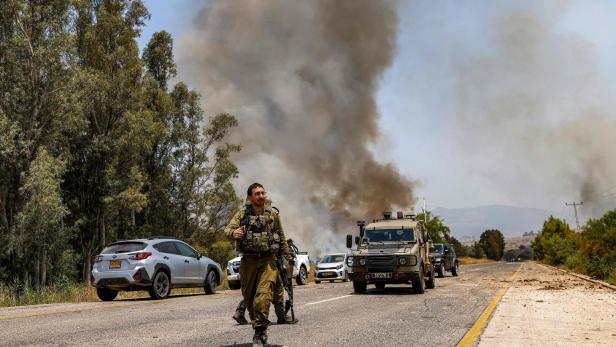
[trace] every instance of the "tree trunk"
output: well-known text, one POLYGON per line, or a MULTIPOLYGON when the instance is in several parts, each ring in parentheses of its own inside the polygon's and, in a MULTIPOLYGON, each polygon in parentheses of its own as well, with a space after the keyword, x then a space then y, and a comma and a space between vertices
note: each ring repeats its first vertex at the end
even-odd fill
POLYGON ((84 250, 84 262, 82 276, 83 276, 83 280, 85 284, 89 284, 90 280, 90 275, 92 266, 91 262, 92 258, 90 250, 84 250))
POLYGON ((46 286, 47 268, 47 253, 46 249, 43 249, 42 253, 41 262, 41 278, 40 283, 42 287, 46 286))
POLYGON ((37 251, 37 255, 35 259, 34 266, 34 283, 33 283, 35 288, 37 289, 41 286, 39 286, 40 272, 40 259, 37 251))

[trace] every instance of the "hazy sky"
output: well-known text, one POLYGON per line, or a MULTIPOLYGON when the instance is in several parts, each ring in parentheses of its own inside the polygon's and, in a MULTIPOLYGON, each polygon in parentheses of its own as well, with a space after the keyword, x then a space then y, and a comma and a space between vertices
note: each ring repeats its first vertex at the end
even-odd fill
MULTIPOLYGON (((383 76, 377 96, 381 137, 371 148, 378 160, 395 164, 402 174, 419 183, 414 193, 419 197, 426 197, 429 205, 453 208, 497 204, 548 208, 560 214, 565 212, 564 201, 580 200, 583 194, 613 207, 616 202, 616 170, 611 158, 616 157, 616 141, 614 105, 616 66, 615 1, 402 1, 398 5, 398 48, 393 63, 383 76)), ((142 47, 154 31, 168 30, 176 41, 176 60, 186 59, 177 48, 184 35, 191 30, 193 17, 205 2, 195 0, 165 1, 145 0, 152 17, 145 27, 140 43, 142 47)), ((179 79, 192 82, 179 65, 179 79)))

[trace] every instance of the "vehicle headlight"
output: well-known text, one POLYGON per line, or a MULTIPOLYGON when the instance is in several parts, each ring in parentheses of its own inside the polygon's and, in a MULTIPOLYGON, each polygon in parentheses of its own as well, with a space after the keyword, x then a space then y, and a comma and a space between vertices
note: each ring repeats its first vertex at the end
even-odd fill
POLYGON ((347 258, 347 264, 350 268, 353 264, 353 257, 351 256, 347 258))
POLYGON ((360 258, 359 261, 359 265, 364 266, 366 262, 366 259, 364 258, 360 258))
POLYGON ((407 258, 403 257, 399 257, 401 258, 398 258, 398 263, 401 265, 406 265, 408 262, 407 258))
POLYGON ((409 255, 409 265, 413 266, 417 265, 417 257, 415 255, 411 255, 410 257, 409 255))
POLYGON ((336 268, 338 270, 342 269, 344 266, 343 264, 339 264, 336 268))

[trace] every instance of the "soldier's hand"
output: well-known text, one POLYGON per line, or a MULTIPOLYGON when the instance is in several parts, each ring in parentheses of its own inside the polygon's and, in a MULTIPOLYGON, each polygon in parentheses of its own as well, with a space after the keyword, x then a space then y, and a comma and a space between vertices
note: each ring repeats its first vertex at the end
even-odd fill
POLYGON ((232 232, 232 235, 234 239, 238 240, 242 238, 244 234, 244 228, 243 226, 236 229, 232 232))

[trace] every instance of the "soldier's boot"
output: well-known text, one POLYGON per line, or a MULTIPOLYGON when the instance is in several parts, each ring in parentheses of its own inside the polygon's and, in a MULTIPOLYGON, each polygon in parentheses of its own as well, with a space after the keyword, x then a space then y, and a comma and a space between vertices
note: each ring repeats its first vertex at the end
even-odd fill
POLYGON ((235 313, 232 317, 237 323, 241 325, 245 325, 249 324, 245 317, 245 312, 246 308, 244 304, 244 301, 242 300, 236 309, 235 313))
POLYGON ((280 303, 281 304, 275 304, 274 306, 277 318, 277 324, 294 324, 298 322, 298 320, 297 319, 293 319, 289 316, 286 315, 285 308, 284 304, 280 303))
POLYGON ((253 338, 253 342, 252 346, 254 347, 259 346, 263 346, 267 345, 267 341, 268 337, 266 331, 266 327, 257 327, 256 329, 255 327, 255 332, 253 338))

